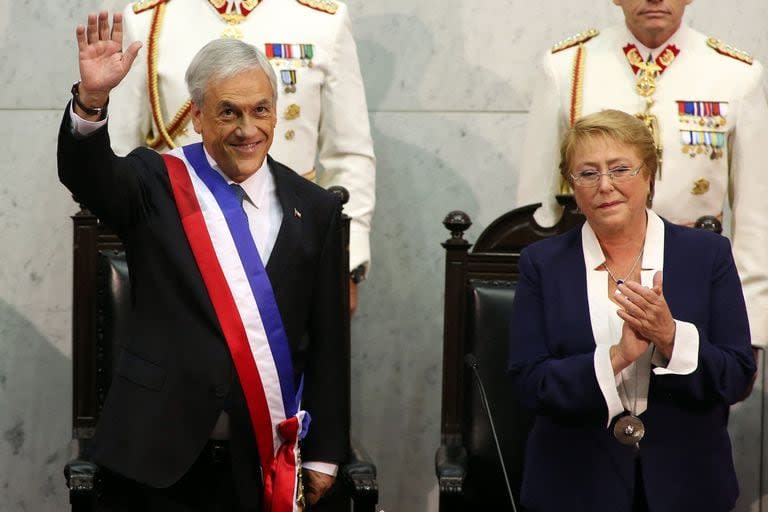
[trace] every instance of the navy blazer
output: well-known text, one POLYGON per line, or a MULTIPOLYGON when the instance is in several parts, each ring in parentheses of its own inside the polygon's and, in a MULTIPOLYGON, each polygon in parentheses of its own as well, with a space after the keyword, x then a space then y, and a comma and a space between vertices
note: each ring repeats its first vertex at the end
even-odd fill
MULTIPOLYGON (((635 465, 634 448, 618 444, 607 425, 607 407, 596 378, 594 366, 595 341, 590 318, 581 231, 580 227, 565 234, 533 244, 520 254, 520 273, 511 322, 509 372, 523 404, 535 413, 535 422, 528 438, 521 501, 528 511, 631 512, 635 465)), ((674 225, 664 221, 664 294, 674 318, 696 325, 700 339, 697 370, 688 375, 656 375, 651 371, 647 410, 640 416, 648 431, 639 445, 643 476, 650 509, 655 512, 706 511, 730 511, 738 495, 727 424, 729 406, 744 396, 755 370, 743 293, 727 238, 708 232, 674 225)))

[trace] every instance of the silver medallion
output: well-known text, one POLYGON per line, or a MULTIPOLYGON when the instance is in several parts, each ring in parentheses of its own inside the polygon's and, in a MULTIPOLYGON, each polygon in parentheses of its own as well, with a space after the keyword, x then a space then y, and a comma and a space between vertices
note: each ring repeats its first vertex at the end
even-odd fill
POLYGON ((644 437, 645 431, 645 427, 643 423, 638 417, 631 415, 626 415, 619 418, 615 423, 613 431, 614 435, 619 442, 625 445, 636 445, 644 437))

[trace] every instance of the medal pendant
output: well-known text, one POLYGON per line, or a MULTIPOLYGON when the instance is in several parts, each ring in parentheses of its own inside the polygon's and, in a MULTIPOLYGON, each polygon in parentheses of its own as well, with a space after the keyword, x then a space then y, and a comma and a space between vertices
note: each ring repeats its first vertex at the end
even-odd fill
POLYGON ((235 26, 230 25, 222 32, 221 38, 234 39, 242 40, 244 38, 243 34, 239 28, 235 26))
POLYGON ((642 74, 636 83, 636 91, 640 96, 647 97, 652 96, 655 91, 655 80, 651 77, 646 74, 642 74))
POLYGON ((640 440, 644 437, 645 431, 644 425, 638 417, 631 415, 626 415, 619 418, 616 422, 613 429, 614 437, 622 444, 630 446, 638 444, 640 440))

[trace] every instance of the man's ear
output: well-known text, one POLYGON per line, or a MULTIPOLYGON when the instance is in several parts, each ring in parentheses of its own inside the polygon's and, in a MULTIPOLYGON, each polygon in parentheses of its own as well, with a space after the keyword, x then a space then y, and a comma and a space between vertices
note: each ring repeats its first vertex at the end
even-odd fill
POLYGON ((202 132, 202 122, 201 118, 202 114, 202 110, 199 108, 195 102, 191 102, 191 114, 192 122, 194 129, 196 133, 201 134, 202 132))

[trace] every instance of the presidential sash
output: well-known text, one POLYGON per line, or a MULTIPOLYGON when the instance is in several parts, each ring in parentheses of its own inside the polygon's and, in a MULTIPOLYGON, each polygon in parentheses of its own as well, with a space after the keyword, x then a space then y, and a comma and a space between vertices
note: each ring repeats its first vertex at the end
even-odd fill
POLYGON ((265 512, 291 512, 298 509, 297 502, 301 496, 298 442, 306 433, 309 423, 309 414, 299 409, 300 393, 295 390, 291 353, 272 287, 248 226, 248 220, 239 198, 221 174, 211 167, 205 155, 202 144, 198 143, 175 149, 163 156, 167 169, 173 194, 185 232, 234 362, 246 400, 257 443, 264 478, 265 512))

